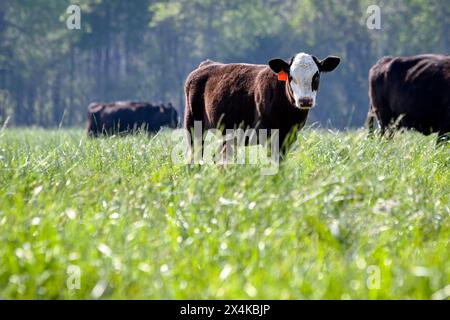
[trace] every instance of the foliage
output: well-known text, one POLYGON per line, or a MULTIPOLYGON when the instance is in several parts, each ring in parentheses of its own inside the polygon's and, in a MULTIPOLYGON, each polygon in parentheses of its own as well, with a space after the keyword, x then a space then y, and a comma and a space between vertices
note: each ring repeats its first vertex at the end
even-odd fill
POLYGON ((413 0, 377 1, 382 13, 382 30, 368 30, 366 26, 367 8, 374 1, 362 0, 288 0, 284 1, 270 0, 218 0, 145 0, 127 1, 79 0, 82 12, 82 30, 68 30, 65 25, 69 0, 3 0, 0 4, 0 122, 11 116, 11 123, 18 125, 65 126, 81 125, 85 120, 86 106, 93 101, 128 100, 152 100, 173 101, 181 112, 184 108, 183 85, 187 74, 203 60, 207 58, 228 62, 266 63, 270 58, 278 56, 287 58, 299 51, 310 52, 322 58, 330 54, 340 55, 345 60, 337 71, 323 79, 318 108, 312 112, 310 121, 333 127, 362 126, 368 108, 367 89, 367 71, 382 55, 401 55, 428 52, 449 53, 449 6, 442 0, 413 0))
POLYGON ((450 188, 450 156, 445 147, 435 148, 435 138, 409 133, 396 136, 393 140, 367 139, 365 132, 353 131, 341 133, 306 129, 276 176, 261 176, 258 168, 247 166, 225 168, 213 166, 186 168, 171 163, 170 131, 149 138, 144 135, 116 138, 89 139, 79 130, 68 130, 8 129, 0 133, 0 298, 257 298, 410 299, 446 298, 450 277, 450 188), (72 266, 79 267, 81 272, 80 290, 68 290, 72 266), (380 272, 379 288, 366 285, 374 269, 380 272))

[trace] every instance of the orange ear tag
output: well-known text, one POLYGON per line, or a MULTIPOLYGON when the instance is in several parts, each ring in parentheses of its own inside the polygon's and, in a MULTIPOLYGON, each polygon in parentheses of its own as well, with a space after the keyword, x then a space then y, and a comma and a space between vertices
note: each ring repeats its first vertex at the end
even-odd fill
POLYGON ((285 83, 288 79, 288 74, 284 71, 283 70, 279 72, 278 75, 278 80, 280 81, 284 81, 285 83))

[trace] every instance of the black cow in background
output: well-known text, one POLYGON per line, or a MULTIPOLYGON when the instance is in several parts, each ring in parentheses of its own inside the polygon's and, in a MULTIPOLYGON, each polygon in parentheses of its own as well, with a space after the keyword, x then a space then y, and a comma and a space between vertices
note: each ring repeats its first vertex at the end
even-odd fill
POLYGON ((131 133, 139 130, 143 130, 147 132, 156 132, 165 126, 172 128, 176 128, 178 124, 178 113, 170 102, 167 107, 162 104, 156 105, 143 102, 116 102, 114 103, 91 103, 88 108, 88 134, 91 136, 97 136, 101 134, 106 134, 110 135, 120 133, 131 133))
POLYGON ((450 55, 425 54, 409 57, 385 57, 379 60, 371 69, 369 73, 369 88, 370 108, 367 123, 371 132, 373 131, 373 124, 376 116, 381 128, 381 134, 384 135, 387 129, 396 128, 414 129, 426 135, 437 132, 439 136, 438 142, 448 140, 450 129, 450 55))

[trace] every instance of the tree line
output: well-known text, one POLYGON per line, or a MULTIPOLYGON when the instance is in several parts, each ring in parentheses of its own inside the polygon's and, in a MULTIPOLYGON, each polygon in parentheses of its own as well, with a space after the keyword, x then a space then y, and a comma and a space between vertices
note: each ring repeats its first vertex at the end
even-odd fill
POLYGON ((229 0, 79 0, 75 2, 67 0, 1 0, 0 5, 0 126, 9 118, 10 124, 18 126, 79 126, 85 123, 88 103, 96 101, 134 100, 172 102, 182 114, 184 107, 184 81, 189 72, 205 59, 230 62, 266 63, 272 57, 288 58, 298 52, 308 52, 322 58, 330 54, 341 56, 343 60, 339 69, 322 82, 317 107, 311 114, 310 122, 318 122, 321 126, 339 128, 362 126, 368 109, 367 84, 368 69, 381 57, 387 55, 408 55, 431 52, 448 54, 449 48, 449 25, 450 7, 446 1, 438 0, 229 0), (70 4, 78 4, 81 10, 81 30, 71 30, 65 25, 69 15, 66 10, 70 4), (381 9, 381 30, 367 28, 368 7, 374 4, 381 9))

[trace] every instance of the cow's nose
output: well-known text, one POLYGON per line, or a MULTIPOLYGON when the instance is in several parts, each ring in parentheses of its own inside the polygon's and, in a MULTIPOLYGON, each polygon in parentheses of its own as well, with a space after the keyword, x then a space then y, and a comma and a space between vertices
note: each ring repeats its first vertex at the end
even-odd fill
POLYGON ((300 99, 299 99, 298 103, 300 107, 305 108, 311 108, 313 103, 313 99, 309 97, 305 97, 300 99))

